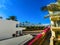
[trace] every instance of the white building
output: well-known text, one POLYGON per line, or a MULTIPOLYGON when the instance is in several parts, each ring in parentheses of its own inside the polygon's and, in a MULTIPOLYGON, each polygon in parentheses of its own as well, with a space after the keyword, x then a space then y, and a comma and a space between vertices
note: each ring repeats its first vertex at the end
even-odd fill
POLYGON ((20 22, 9 20, 4 20, 0 19, 0 40, 3 39, 12 37, 12 34, 16 33, 16 31, 21 31, 26 28, 18 27, 19 23, 20 22))

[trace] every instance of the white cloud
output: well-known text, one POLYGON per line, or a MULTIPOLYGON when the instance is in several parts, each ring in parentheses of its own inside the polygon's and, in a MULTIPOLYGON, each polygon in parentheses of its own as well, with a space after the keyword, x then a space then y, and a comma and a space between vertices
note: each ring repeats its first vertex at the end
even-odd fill
POLYGON ((0 0, 0 8, 6 9, 7 7, 7 5, 11 5, 11 3, 12 5, 11 0, 0 0))
POLYGON ((0 8, 2 8, 6 9, 6 6, 4 5, 0 5, 0 8))
POLYGON ((7 16, 5 15, 6 14, 0 13, 0 17, 3 17, 4 20, 7 16))

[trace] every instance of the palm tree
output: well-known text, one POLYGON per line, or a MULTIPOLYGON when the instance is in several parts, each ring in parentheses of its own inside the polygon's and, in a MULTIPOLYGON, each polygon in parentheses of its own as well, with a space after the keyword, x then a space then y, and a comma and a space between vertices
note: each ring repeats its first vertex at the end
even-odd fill
POLYGON ((43 11, 44 11, 48 10, 47 6, 44 6, 40 9, 43 11))
POLYGON ((25 26, 29 26, 30 22, 26 21, 25 22, 25 26))
POLYGON ((12 20, 17 21, 17 20, 16 16, 8 16, 10 17, 5 19, 10 20, 12 20))
POLYGON ((22 23, 23 27, 25 27, 25 23, 23 21, 22 23))
POLYGON ((2 19, 4 18, 0 16, 0 19, 2 19))
POLYGON ((40 21, 38 24, 41 25, 40 21))

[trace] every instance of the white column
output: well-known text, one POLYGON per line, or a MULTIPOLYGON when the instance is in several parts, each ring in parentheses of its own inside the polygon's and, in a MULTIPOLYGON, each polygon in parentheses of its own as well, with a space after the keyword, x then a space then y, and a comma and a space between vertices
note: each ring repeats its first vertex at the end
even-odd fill
MULTIPOLYGON (((50 45, 54 45, 53 42, 55 37, 55 33, 52 29, 53 25, 54 27, 54 23, 51 19, 51 16, 50 18, 51 24, 51 36, 50 41, 50 45)), ((50 15, 54 13, 50 12, 50 15)))
MULTIPOLYGON (((50 40, 50 45, 54 45, 53 42, 55 37, 55 33, 51 28, 51 32, 52 34, 50 40)), ((51 27, 52 27, 52 26, 51 25, 51 27)))
POLYGON ((51 23, 51 27, 54 26, 54 22, 52 20, 51 23))
POLYGON ((56 20, 56 27, 58 27, 58 24, 56 20))
MULTIPOLYGON (((55 37, 55 33, 52 29, 53 25, 54 27, 54 22, 52 20, 51 23, 51 34, 52 32, 50 40, 50 45, 54 45, 53 42, 55 37)), ((51 20, 51 18, 49 19, 51 20)))

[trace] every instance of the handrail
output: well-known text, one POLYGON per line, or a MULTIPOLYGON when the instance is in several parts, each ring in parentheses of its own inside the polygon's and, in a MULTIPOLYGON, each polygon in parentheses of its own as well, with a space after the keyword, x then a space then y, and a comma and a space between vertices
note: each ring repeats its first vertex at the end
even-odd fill
POLYGON ((45 36, 50 29, 49 25, 48 27, 45 28, 42 32, 43 33, 41 33, 36 36, 34 36, 36 37, 27 44, 30 45, 34 45, 35 42, 35 45, 38 41, 38 40, 42 41, 42 42, 39 42, 39 44, 43 42, 44 38, 45 40, 45 36))
POLYGON ((42 34, 38 35, 27 45, 31 45, 35 42, 40 38, 42 37, 42 34))

